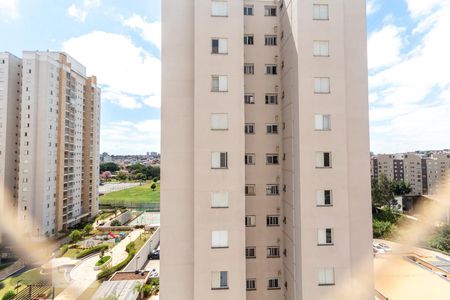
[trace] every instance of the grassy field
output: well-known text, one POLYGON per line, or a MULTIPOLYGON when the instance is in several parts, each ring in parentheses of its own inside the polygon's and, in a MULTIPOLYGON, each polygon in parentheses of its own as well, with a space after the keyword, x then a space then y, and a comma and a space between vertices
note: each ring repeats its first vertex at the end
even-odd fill
POLYGON ((38 281, 43 279, 43 278, 39 273, 39 269, 35 268, 37 269, 32 269, 23 273, 22 274, 10 277, 1 282, 0 283, 0 300, 4 295, 4 294, 10 290, 14 290, 15 287, 18 281, 24 286, 30 284, 32 284, 38 281))
POLYGON ((125 202, 148 203, 160 203, 160 187, 159 183, 155 185, 157 185, 157 189, 153 192, 150 187, 154 182, 147 182, 145 184, 131 188, 109 193, 100 197, 100 204, 106 204, 116 202, 125 202))

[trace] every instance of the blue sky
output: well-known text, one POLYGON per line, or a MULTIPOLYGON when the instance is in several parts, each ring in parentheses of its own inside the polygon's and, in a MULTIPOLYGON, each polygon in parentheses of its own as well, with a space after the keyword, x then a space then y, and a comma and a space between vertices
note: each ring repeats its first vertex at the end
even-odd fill
MULTIPOLYGON (((1 51, 8 51, 20 56, 22 50, 64 50, 87 66, 88 75, 97 75, 102 88, 102 112, 101 151, 117 154, 138 154, 150 151, 159 151, 160 115, 160 0, 57 0, 0 0, 0 21, 1 51)), ((450 26, 450 1, 434 0, 368 0, 368 29, 371 132, 371 150, 378 153, 409 151, 421 149, 437 149, 450 148, 450 59, 450 41, 448 37, 450 26)))

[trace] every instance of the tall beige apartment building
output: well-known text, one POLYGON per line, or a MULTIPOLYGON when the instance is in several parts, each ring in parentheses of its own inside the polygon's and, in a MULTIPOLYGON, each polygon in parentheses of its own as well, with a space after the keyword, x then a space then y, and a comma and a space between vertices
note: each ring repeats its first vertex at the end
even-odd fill
POLYGON ((222 0, 169 0, 162 3, 163 44, 162 105, 161 274, 161 300, 246 299, 290 299, 303 300, 326 299, 373 300, 372 238, 371 225, 365 7, 365 0, 230 1, 222 0))
POLYGON ((58 52, 31 52, 25 51, 21 60, 8 54, 1 54, 0 61, 9 61, 11 65, 8 79, 11 91, 1 103, 9 105, 6 126, 2 125, 2 133, 7 134, 12 138, 2 140, 1 146, 10 159, 5 160, 10 164, 0 171, 11 181, 2 185, 13 195, 13 205, 17 213, 18 226, 33 238, 41 239, 54 236, 60 231, 80 222, 84 218, 89 218, 96 215, 98 211, 100 92, 95 77, 86 77, 86 68, 67 54, 58 52))

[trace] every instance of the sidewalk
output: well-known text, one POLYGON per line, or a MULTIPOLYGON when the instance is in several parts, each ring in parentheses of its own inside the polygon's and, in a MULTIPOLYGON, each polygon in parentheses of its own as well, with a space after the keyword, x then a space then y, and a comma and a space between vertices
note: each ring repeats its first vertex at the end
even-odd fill
MULTIPOLYGON (((89 286, 97 280, 97 274, 101 271, 94 271, 94 267, 96 263, 100 258, 99 254, 84 260, 69 273, 72 280, 68 287, 59 294, 55 299, 58 300, 76 300, 89 286)), ((127 237, 126 237, 109 252, 105 253, 105 255, 112 255, 112 265, 115 265, 124 260, 129 255, 126 251, 126 245, 138 238, 143 231, 142 229, 131 232, 127 237)))

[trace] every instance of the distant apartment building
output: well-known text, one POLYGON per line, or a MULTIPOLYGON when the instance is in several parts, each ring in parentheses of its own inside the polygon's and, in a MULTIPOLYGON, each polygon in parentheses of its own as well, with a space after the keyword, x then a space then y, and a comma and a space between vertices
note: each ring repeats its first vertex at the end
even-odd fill
MULTIPOLYGON (((40 239, 46 237, 55 236, 58 232, 98 213, 99 154, 100 90, 97 85, 95 77, 87 77, 85 67, 67 54, 59 52, 32 52, 24 51, 22 59, 14 58, 14 64, 21 64, 20 70, 16 70, 8 77, 15 82, 18 71, 20 75, 21 88, 8 95, 7 102, 15 105, 18 109, 10 111, 12 122, 8 126, 15 127, 15 131, 11 130, 10 136, 18 135, 17 146, 14 139, 7 140, 0 146, 12 148, 18 153, 17 164, 15 168, 10 167, 8 176, 16 179, 17 195, 15 202, 17 213, 17 221, 30 236, 40 239), (18 98, 18 104, 14 102, 18 98)), ((3 53, 1 57, 9 55, 3 53)))
POLYGON ((162 2, 162 154, 161 217, 161 298, 166 300, 247 299, 284 299, 295 300, 344 299, 373 300, 368 119, 365 15, 365 0, 357 0, 348 5, 342 1, 320 1, 302 0, 284 1, 168 0, 162 2))
POLYGON ((438 193, 446 187, 449 188, 450 168, 450 152, 446 151, 437 151, 425 153, 410 153, 388 154, 374 155, 371 159, 371 174, 372 180, 378 180, 380 175, 383 174, 388 178, 392 180, 397 180, 404 181, 410 184, 412 191, 408 196, 433 195, 438 193))

